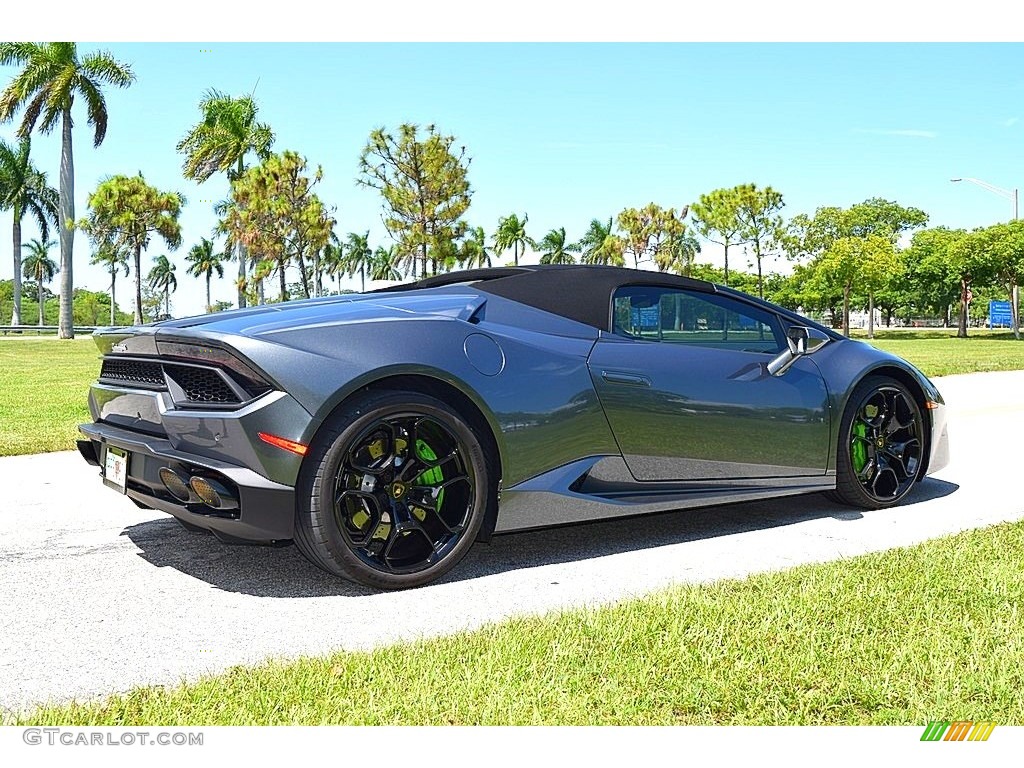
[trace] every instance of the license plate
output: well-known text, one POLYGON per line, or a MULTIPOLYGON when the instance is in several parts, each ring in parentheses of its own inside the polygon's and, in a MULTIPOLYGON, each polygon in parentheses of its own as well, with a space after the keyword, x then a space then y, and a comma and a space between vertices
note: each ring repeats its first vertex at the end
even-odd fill
POLYGON ((127 451, 108 445, 106 453, 104 471, 104 482, 121 493, 125 494, 129 455, 127 451))

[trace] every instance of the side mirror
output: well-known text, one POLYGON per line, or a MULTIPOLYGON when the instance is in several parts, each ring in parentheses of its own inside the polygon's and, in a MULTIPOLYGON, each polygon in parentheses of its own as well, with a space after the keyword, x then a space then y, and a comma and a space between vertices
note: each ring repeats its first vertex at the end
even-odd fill
POLYGON ((800 326, 791 326, 787 332, 787 347, 766 364, 767 372, 773 376, 781 376, 802 356, 814 353, 829 341, 829 337, 820 331, 812 328, 800 326))
POLYGON ((787 336, 787 342, 789 350, 794 357, 798 357, 807 353, 807 344, 809 337, 808 328, 800 326, 794 326, 788 329, 787 336))

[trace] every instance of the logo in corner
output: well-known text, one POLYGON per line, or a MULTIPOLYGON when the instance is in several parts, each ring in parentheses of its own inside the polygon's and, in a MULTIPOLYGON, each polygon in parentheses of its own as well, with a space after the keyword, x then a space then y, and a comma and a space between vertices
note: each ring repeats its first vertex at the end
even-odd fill
POLYGON ((995 727, 997 723, 990 721, 929 721, 921 737, 920 741, 987 741, 995 727))

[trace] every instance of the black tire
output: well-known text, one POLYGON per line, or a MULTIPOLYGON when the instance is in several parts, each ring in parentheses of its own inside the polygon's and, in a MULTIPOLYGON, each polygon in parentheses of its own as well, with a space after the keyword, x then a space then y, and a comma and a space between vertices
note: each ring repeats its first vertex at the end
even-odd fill
POLYGON ((884 376, 869 376, 859 383, 850 397, 840 425, 837 453, 837 488, 827 496, 840 503, 866 509, 882 509, 897 504, 909 493, 919 476, 925 443, 924 422, 918 403, 910 391, 900 381, 884 376))
POLYGON ((474 542, 496 493, 485 446, 468 423, 454 408, 433 397, 416 392, 384 390, 366 392, 343 407, 327 422, 310 448, 297 488, 295 543, 306 558, 330 573, 378 589, 399 589, 420 586, 442 577, 464 557, 474 542))

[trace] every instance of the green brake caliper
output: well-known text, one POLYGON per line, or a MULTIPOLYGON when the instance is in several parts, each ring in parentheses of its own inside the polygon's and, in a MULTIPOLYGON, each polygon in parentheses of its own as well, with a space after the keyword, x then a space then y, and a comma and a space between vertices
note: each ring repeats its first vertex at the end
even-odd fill
MULTIPOLYGON (((443 472, 440 466, 427 469, 414 479, 413 484, 427 486, 436 486, 441 484, 444 480, 443 472)), ((423 440, 417 439, 416 444, 416 452, 419 457, 427 461, 435 461, 437 457, 434 451, 423 440)), ((413 505, 411 509, 413 515, 422 522, 426 516, 426 511, 413 505)), ((444 489, 437 493, 436 506, 439 510, 443 503, 444 489)))
POLYGON ((851 458, 854 470, 859 475, 867 464, 868 460, 866 444, 867 434, 867 426, 863 423, 856 423, 853 427, 853 436, 850 447, 851 453, 851 458), (856 438, 863 438, 859 440, 856 438))

